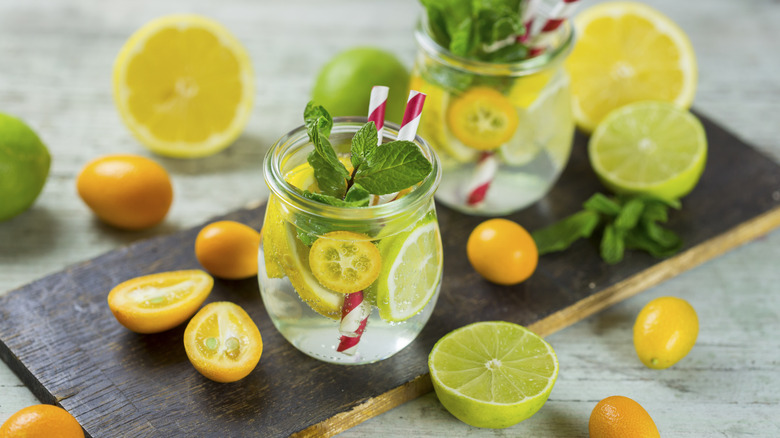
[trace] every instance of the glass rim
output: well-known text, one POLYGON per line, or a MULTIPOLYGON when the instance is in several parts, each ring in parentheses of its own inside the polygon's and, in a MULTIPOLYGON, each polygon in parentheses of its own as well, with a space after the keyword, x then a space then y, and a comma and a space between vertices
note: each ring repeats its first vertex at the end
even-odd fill
POLYGON ((505 76, 512 77, 527 76, 548 68, 566 58, 573 48, 575 37, 575 30, 568 19, 555 31, 563 35, 561 42, 552 49, 537 56, 516 62, 508 63, 496 63, 476 60, 462 57, 454 54, 434 40, 428 25, 427 15, 423 14, 418 22, 414 33, 418 46, 434 59, 447 66, 470 74, 485 76, 505 76))
MULTIPOLYGON (((441 169, 438 157, 428 143, 417 134, 414 141, 432 164, 432 171, 417 187, 408 194, 397 200, 383 204, 364 207, 343 207, 326 204, 302 196, 297 189, 285 180, 282 168, 284 157, 294 151, 311 145, 305 125, 300 125, 279 138, 268 151, 264 159, 264 178, 271 195, 275 195, 286 204, 310 215, 347 222, 386 219, 409 214, 424 206, 433 197, 441 179, 441 169)), ((367 117, 347 116, 333 118, 334 123, 331 134, 346 133, 354 133, 368 121, 367 117)), ((386 120, 383 127, 383 139, 390 141, 396 140, 400 126, 386 120)))

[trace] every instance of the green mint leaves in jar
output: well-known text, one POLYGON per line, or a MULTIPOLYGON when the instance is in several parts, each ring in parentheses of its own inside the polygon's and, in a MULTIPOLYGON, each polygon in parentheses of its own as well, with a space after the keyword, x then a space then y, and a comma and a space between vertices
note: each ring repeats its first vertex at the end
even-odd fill
POLYGON ((392 141, 377 147, 378 135, 374 122, 368 122, 359 129, 352 139, 350 149, 350 161, 353 167, 351 172, 338 157, 328 138, 333 125, 333 119, 324 107, 309 102, 304 112, 304 118, 309 138, 315 149, 306 157, 313 170, 321 193, 316 193, 306 190, 301 191, 303 196, 316 201, 336 206, 353 207, 368 207, 371 195, 383 195, 399 192, 420 182, 430 174, 432 165, 415 143, 408 141, 392 141))

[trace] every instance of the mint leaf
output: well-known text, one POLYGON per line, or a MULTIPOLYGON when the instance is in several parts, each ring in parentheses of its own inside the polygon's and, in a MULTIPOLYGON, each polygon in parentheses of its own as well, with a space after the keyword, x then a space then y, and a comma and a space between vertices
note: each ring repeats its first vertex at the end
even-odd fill
POLYGON ((300 192, 303 197, 314 200, 318 202, 334 206, 351 208, 354 207, 362 207, 368 205, 368 199, 345 200, 334 196, 304 190, 300 192))
POLYGON ((620 212, 614 221, 614 226, 622 230, 628 230, 636 227, 641 217, 645 207, 645 202, 642 198, 636 197, 628 200, 622 207, 620 212))
POLYGON ((646 229, 634 229, 628 232, 625 242, 628 249, 638 249, 643 250, 655 257, 663 258, 671 256, 677 253, 682 247, 682 242, 677 235, 670 231, 662 228, 656 224, 653 225, 663 230, 664 237, 659 240, 654 239, 646 229))
POLYGON ((409 187, 423 180, 432 171, 432 165, 419 149, 415 143, 408 141, 394 141, 385 144, 381 147, 376 148, 375 152, 368 157, 365 165, 358 168, 353 176, 354 183, 360 185, 372 194, 379 195, 394 193, 409 187))
POLYGON ((552 225, 535 231, 531 234, 537 246, 537 250, 540 255, 552 252, 565 250, 574 242, 579 239, 590 237, 593 232, 600 222, 599 213, 588 210, 584 210, 567 217, 552 225))
POLYGON ((365 188, 358 184, 354 184, 347 192, 344 201, 351 204, 359 204, 356 206, 369 206, 370 194, 365 188))
POLYGON ((371 121, 361 127, 354 136, 351 143, 351 161, 354 169, 356 169, 363 165, 374 152, 377 148, 378 140, 378 134, 375 122, 371 121))
POLYGON ((583 205, 586 210, 590 210, 610 216, 616 216, 621 213, 621 208, 620 204, 600 193, 596 193, 587 200, 583 205))
POLYGON ((463 57, 468 56, 475 44, 473 29, 473 23, 471 18, 467 18, 459 23, 455 32, 451 35, 450 50, 453 54, 463 57))
POLYGON ((615 264, 619 262, 623 259, 625 248, 625 231, 616 227, 611 224, 609 224, 605 227, 601 242, 600 251, 601 256, 604 261, 609 264, 615 264))
POLYGON ((315 178, 321 191, 326 194, 337 197, 343 197, 347 189, 347 179, 350 175, 346 168, 339 160, 328 139, 322 133, 319 128, 323 117, 318 117, 310 126, 308 130, 309 137, 314 146, 314 150, 307 156, 307 160, 313 169, 315 178))
POLYGON ((309 101, 304 111, 304 121, 308 131, 310 129, 314 126, 317 126, 321 134, 325 137, 329 137, 333 125, 333 121, 332 117, 325 108, 319 105, 315 105, 313 101, 309 101))

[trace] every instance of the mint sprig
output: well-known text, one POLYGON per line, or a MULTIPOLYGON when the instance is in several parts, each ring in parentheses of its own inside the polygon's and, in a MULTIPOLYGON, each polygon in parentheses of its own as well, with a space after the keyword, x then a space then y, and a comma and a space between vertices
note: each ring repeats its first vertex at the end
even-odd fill
POLYGON ((353 169, 350 173, 339 159, 328 138, 333 122, 331 117, 323 107, 310 102, 304 112, 304 118, 309 138, 315 149, 308 155, 307 160, 313 169, 321 193, 304 195, 321 202, 344 207, 346 202, 352 206, 365 206, 371 194, 380 195, 394 193, 414 185, 423 180, 432 171, 432 165, 415 143, 407 141, 392 141, 378 147, 378 136, 374 122, 368 122, 361 127, 352 138, 350 150, 353 169))
POLYGON ((420 0, 426 11, 427 25, 433 39, 442 46, 448 48, 454 55, 490 62, 515 62, 526 58, 528 50, 526 46, 515 42, 496 51, 495 46, 524 32, 524 24, 522 20, 522 0, 420 0))
POLYGON ((668 257, 677 253, 682 247, 682 241, 674 232, 659 225, 668 221, 668 208, 680 209, 680 202, 670 202, 642 195, 611 198, 597 192, 583 204, 583 210, 565 218, 547 227, 534 231, 532 235, 540 255, 552 252, 563 251, 580 238, 589 238, 597 229, 602 228, 600 251, 602 259, 609 264, 616 264, 622 260, 627 249, 643 250, 656 257, 668 257))

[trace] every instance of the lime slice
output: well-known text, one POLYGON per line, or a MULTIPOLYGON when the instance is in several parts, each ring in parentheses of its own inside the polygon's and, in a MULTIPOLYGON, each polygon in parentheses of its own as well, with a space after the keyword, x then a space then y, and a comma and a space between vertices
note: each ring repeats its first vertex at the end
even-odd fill
POLYGON ((699 120, 687 111, 667 102, 646 101, 628 105, 612 112, 600 123, 589 142, 589 154, 591 165, 605 186, 616 193, 628 193, 645 194, 668 200, 676 200, 689 193, 698 182, 705 166, 707 151, 707 142, 704 129, 699 120))
POLYGON ((413 230, 380 240, 379 247, 383 262, 382 270, 375 283, 376 301, 380 317, 386 321, 405 321, 421 311, 435 294, 440 285, 443 266, 442 259, 443 255, 441 239, 435 213, 430 213, 417 224, 413 230))
POLYGON ((472 426, 490 428, 506 428, 530 417, 542 407, 548 398, 558 375, 558 360, 552 347, 540 337, 520 325, 504 322, 479 322, 459 328, 442 337, 434 346, 429 356, 428 364, 433 385, 438 398, 444 407, 457 418, 472 426))

